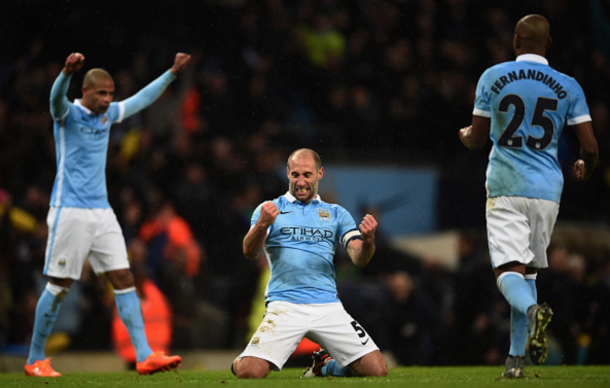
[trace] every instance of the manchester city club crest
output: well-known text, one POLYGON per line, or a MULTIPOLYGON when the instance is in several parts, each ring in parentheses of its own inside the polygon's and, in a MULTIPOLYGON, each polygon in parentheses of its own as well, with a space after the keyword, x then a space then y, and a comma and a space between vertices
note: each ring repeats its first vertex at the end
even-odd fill
POLYGON ((326 209, 319 209, 319 218, 322 220, 326 221, 330 221, 330 214, 328 210, 326 209))

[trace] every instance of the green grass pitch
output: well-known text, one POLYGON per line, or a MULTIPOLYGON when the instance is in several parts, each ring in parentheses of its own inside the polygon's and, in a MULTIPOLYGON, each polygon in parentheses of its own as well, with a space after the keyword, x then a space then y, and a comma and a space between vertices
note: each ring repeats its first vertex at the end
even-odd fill
POLYGON ((70 373, 58 378, 34 378, 15 373, 0 374, 0 387, 92 387, 96 388, 111 387, 115 388, 128 387, 161 387, 165 388, 182 387, 263 387, 267 388, 326 387, 396 387, 407 388, 426 387, 462 387, 467 388, 517 386, 527 386, 561 388, 610 386, 610 366, 544 366, 538 367, 526 366, 526 377, 518 380, 508 380, 499 378, 504 367, 403 367, 390 369, 388 376, 383 378, 331 378, 301 379, 302 369, 290 368, 277 373, 273 372, 265 380, 238 380, 228 371, 184 371, 160 373, 150 376, 140 376, 136 372, 104 373, 70 373))

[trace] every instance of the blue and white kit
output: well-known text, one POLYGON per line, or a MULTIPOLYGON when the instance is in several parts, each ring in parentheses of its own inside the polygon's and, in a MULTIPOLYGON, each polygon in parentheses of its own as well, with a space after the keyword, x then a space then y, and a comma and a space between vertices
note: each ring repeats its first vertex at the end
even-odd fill
MULTIPOLYGON (((352 239, 361 239, 361 234, 350 214, 341 206, 324 202, 318 196, 305 205, 288 193, 273 201, 280 211, 273 225, 269 228, 264 247, 268 262, 271 276, 266 293, 266 302, 281 300, 293 303, 330 303, 339 301, 335 281, 335 271, 333 260, 337 241, 345 248, 352 239)), ((255 211, 251 220, 251 227, 256 223, 260 215, 260 205, 255 211)))
POLYGON ((488 197, 507 196, 517 196, 549 200, 559 203, 563 187, 563 178, 557 156, 558 140, 563 131, 565 124, 574 125, 591 120, 583 91, 579 84, 574 79, 551 68, 544 57, 532 54, 527 54, 517 57, 516 61, 499 64, 486 70, 479 79, 473 115, 491 118, 490 136, 493 142, 487 173, 487 183, 488 197))
POLYGON ((176 77, 169 69, 163 74, 133 96, 121 102, 112 102, 104 115, 93 112, 82 105, 79 99, 70 104, 66 96, 71 77, 60 73, 52 88, 50 97, 51 111, 54 121, 54 134, 56 151, 57 171, 52 193, 47 221, 49 232, 46 250, 44 274, 52 277, 79 279, 84 261, 89 258, 95 272, 100 273, 129 267, 125 243, 119 224, 107 198, 106 177, 106 165, 110 128, 113 123, 117 123, 152 104, 176 77))
POLYGON ((479 79, 473 115, 490 118, 490 135, 493 145, 489 158, 486 187, 488 195, 486 214, 490 254, 494 268, 515 261, 537 268, 548 267, 546 252, 557 217, 564 181, 557 155, 558 141, 566 125, 576 125, 591 120, 583 90, 574 79, 551 68, 544 57, 532 53, 518 56, 516 61, 503 63, 487 69, 479 79))
MULTIPOLYGON (((288 192, 273 201, 280 211, 275 221, 269 228, 264 247, 271 274, 266 293, 267 308, 264 318, 241 357, 252 356, 269 361, 275 370, 280 370, 303 338, 308 338, 322 346, 336 361, 341 367, 345 367, 378 348, 363 327, 346 312, 337 295, 333 258, 338 241, 346 250, 350 241, 361 238, 361 234, 351 215, 340 206, 323 202, 318 196, 305 205, 288 192)), ((261 205, 253 213, 251 225, 255 225, 260 215, 261 205)))

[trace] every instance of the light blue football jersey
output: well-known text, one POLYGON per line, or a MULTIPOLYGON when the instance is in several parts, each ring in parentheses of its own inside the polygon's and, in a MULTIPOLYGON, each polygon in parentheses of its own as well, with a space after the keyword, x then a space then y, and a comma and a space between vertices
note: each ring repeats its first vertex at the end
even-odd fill
MULTIPOLYGON (((335 279, 334 255, 337 241, 345 248, 352 239, 361 239, 361 234, 350 214, 341 206, 324 202, 318 196, 305 205, 288 193, 272 201, 280 211, 274 223, 270 227, 264 244, 264 248, 271 274, 266 293, 266 302, 278 300, 301 304, 314 303, 330 303, 339 301, 335 279)), ((261 203, 254 212, 251 221, 252 227, 260 217, 261 203)))
POLYGON ((477 86, 475 104, 473 115, 489 117, 491 121, 490 135, 493 145, 489 158, 486 186, 488 197, 507 196, 519 196, 549 200, 559 203, 563 187, 563 177, 557 157, 558 140, 562 133, 565 125, 574 125, 591 120, 584 93, 576 80, 549 67, 548 62, 544 57, 532 54, 526 54, 518 57, 516 61, 499 64, 488 69, 481 76, 477 86))
POLYGON ((57 172, 49 205, 57 207, 96 208, 109 208, 106 185, 106 175, 105 171, 110 129, 111 125, 119 122, 154 102, 176 77, 169 70, 135 95, 122 102, 112 102, 105 114, 96 114, 80 104, 80 99, 71 104, 65 97, 71 78, 61 73, 56 80, 51 91, 51 111, 54 121, 54 133, 56 152, 57 172))

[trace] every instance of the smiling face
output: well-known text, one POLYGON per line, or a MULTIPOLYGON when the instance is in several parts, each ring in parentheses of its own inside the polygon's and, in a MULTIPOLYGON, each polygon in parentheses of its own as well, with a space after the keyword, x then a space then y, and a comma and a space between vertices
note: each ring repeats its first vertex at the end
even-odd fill
POLYGON ((287 173, 289 180, 289 192, 301 202, 307 204, 317 195, 318 187, 318 182, 323 176, 323 166, 318 169, 312 153, 305 150, 293 154, 288 162, 287 173))
POLYGON ((115 87, 113 79, 108 73, 101 69, 93 69, 85 75, 84 84, 82 88, 83 96, 81 102, 82 105, 92 111, 98 114, 105 114, 109 107, 109 106, 113 99, 115 91, 115 87))

